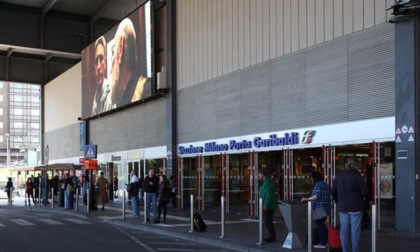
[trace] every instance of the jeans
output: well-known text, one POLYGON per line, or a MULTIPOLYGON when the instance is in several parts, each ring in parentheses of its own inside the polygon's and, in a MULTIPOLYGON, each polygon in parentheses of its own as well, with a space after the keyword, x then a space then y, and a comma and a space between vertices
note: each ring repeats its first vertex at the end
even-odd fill
POLYGON ((359 252, 359 243, 361 232, 361 230, 362 212, 352 213, 343 212, 339 212, 340 224, 341 225, 340 230, 340 236, 343 252, 348 252, 349 250, 349 241, 348 243, 349 232, 350 226, 351 228, 351 236, 352 252, 359 252))
POLYGON ((64 191, 65 197, 65 209, 72 209, 73 207, 73 202, 72 193, 69 194, 67 191, 67 190, 64 191))
POLYGON ((156 197, 156 193, 146 193, 145 213, 145 214, 149 220, 150 214, 150 203, 152 203, 153 207, 154 214, 154 218, 156 221, 157 217, 157 210, 156 197))
POLYGON ((320 240, 320 244, 325 246, 327 244, 328 232, 325 222, 327 218, 327 217, 317 220, 315 220, 315 224, 316 228, 318 231, 319 236, 320 240))
POLYGON ((133 212, 133 216, 137 216, 141 215, 139 213, 139 209, 138 204, 139 206, 139 201, 138 196, 131 196, 131 204, 133 212))

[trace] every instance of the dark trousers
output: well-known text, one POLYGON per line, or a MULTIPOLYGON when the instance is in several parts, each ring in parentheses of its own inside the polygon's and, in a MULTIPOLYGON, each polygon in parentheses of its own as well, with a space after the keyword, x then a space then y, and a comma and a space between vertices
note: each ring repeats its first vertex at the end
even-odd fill
POLYGON ((31 197, 33 202, 35 205, 35 201, 34 197, 33 192, 27 192, 27 196, 29 205, 31 205, 30 202, 31 197))
POLYGON ((328 230, 326 225, 325 222, 327 218, 327 217, 317 220, 315 220, 315 224, 316 228, 317 229, 319 234, 320 244, 325 246, 327 243, 328 234, 328 230))
POLYGON ((160 220, 160 217, 163 209, 163 216, 164 220, 166 220, 167 210, 167 200, 165 199, 160 199, 158 203, 158 220, 160 220))
POLYGON ((265 209, 263 215, 264 217, 265 227, 270 235, 270 236, 267 237, 275 240, 276 238, 275 230, 273 222, 273 218, 274 210, 268 209, 266 211, 265 209))

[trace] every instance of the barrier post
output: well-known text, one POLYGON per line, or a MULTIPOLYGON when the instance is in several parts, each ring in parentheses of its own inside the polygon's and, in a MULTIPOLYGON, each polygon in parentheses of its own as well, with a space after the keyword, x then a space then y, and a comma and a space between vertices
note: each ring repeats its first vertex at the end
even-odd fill
POLYGON ((42 195, 41 186, 41 179, 39 182, 39 186, 38 193, 39 191, 38 196, 38 207, 41 208, 41 193, 42 195))
POLYGON ((221 236, 220 234, 219 238, 224 238, 225 236, 225 203, 224 196, 221 196, 221 236))
POLYGON ((307 223, 308 228, 307 233, 307 242, 308 252, 312 252, 313 247, 312 234, 312 229, 313 231, 312 224, 312 202, 310 201, 308 201, 308 211, 307 218, 308 225, 307 223))
POLYGON ((194 197, 191 193, 190 198, 190 231, 188 232, 193 232, 193 223, 194 207, 194 197))
POLYGON ((52 197, 51 208, 54 208, 54 188, 51 188, 52 197))
MULTIPOLYGON (((147 217, 149 216, 149 212, 147 210, 149 209, 146 207, 150 206, 150 201, 149 203, 146 196, 146 192, 144 190, 143 193, 143 199, 144 215, 144 223, 147 223, 147 217)), ((138 204, 140 205, 140 200, 138 204)), ((150 212, 150 207, 149 210, 150 212)))
POLYGON ((26 191, 26 187, 25 185, 24 192, 24 196, 25 204, 25 208, 27 205, 27 196, 26 191))
POLYGON ((76 194, 75 192, 76 196, 74 197, 76 197, 75 204, 75 211, 78 211, 79 195, 79 188, 76 188, 76 194))
POLYGON ((374 203, 371 208, 371 216, 372 238, 372 247, 371 251, 374 252, 376 252, 376 236, 377 228, 376 210, 376 206, 374 203))
POLYGON ((90 211, 90 184, 89 187, 87 191, 87 208, 86 209, 88 214, 90 211))
POLYGON ((263 200, 261 197, 259 200, 259 217, 259 239, 257 243, 257 245, 262 245, 263 243, 263 200))
POLYGON ((125 220, 125 204, 126 196, 126 192, 124 189, 123 193, 122 208, 122 219, 125 220))

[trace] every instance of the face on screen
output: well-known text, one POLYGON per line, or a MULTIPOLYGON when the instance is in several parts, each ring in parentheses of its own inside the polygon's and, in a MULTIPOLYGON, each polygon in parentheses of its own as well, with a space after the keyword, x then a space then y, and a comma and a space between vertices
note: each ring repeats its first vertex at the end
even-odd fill
POLYGON ((106 70, 106 56, 105 49, 104 45, 100 44, 99 43, 96 47, 95 53, 94 64, 95 74, 96 84, 101 86, 103 83, 105 78, 106 70))

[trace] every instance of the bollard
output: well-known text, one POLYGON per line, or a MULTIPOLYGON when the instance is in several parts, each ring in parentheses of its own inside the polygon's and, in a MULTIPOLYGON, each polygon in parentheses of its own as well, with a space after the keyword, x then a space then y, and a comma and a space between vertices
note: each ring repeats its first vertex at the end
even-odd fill
POLYGON ((39 186, 38 193, 39 191, 38 196, 38 207, 41 208, 41 193, 42 195, 41 186, 41 181, 39 181, 39 186))
MULTIPOLYGON (((27 206, 27 197, 26 188, 25 186, 24 193, 25 207, 27 206)), ((29 202, 29 204, 30 204, 30 203, 29 202)))
POLYGON ((224 238, 225 230, 225 205, 224 196, 221 196, 221 236, 220 234, 219 238, 224 238))
POLYGON ((54 188, 51 188, 52 198, 51 207, 53 210, 54 206, 54 188))
POLYGON ((87 207, 86 210, 87 208, 87 213, 91 212, 90 211, 90 185, 87 191, 87 207))
POLYGON ((259 242, 258 240, 257 245, 262 245, 263 243, 263 200, 261 197, 259 200, 259 242))
MULTIPOLYGON (((146 192, 144 190, 143 192, 143 202, 144 212, 143 210, 144 214, 144 223, 147 223, 147 218, 149 215, 149 213, 147 211, 147 205, 150 205, 150 201, 149 203, 146 196, 146 192), (149 204, 146 204, 147 203, 149 204)), ((140 200, 139 203, 137 204, 140 204, 140 200)))
POLYGON ((193 214, 194 210, 194 197, 191 193, 190 198, 190 231, 188 232, 193 232, 193 216, 194 212, 193 214))
POLYGON ((123 192, 122 208, 122 219, 125 220, 125 205, 126 195, 126 191, 123 192))
POLYGON ((308 211, 307 218, 308 225, 307 236, 307 240, 308 252, 312 252, 313 247, 312 234, 312 202, 310 201, 308 201, 308 211))
POLYGON ((376 211, 376 206, 374 203, 371 208, 371 216, 372 238, 372 247, 371 251, 374 252, 376 252, 376 235, 377 229, 376 224, 377 226, 376 211))
POLYGON ((75 211, 78 211, 78 207, 79 195, 79 188, 76 188, 76 194, 75 207, 75 211))

